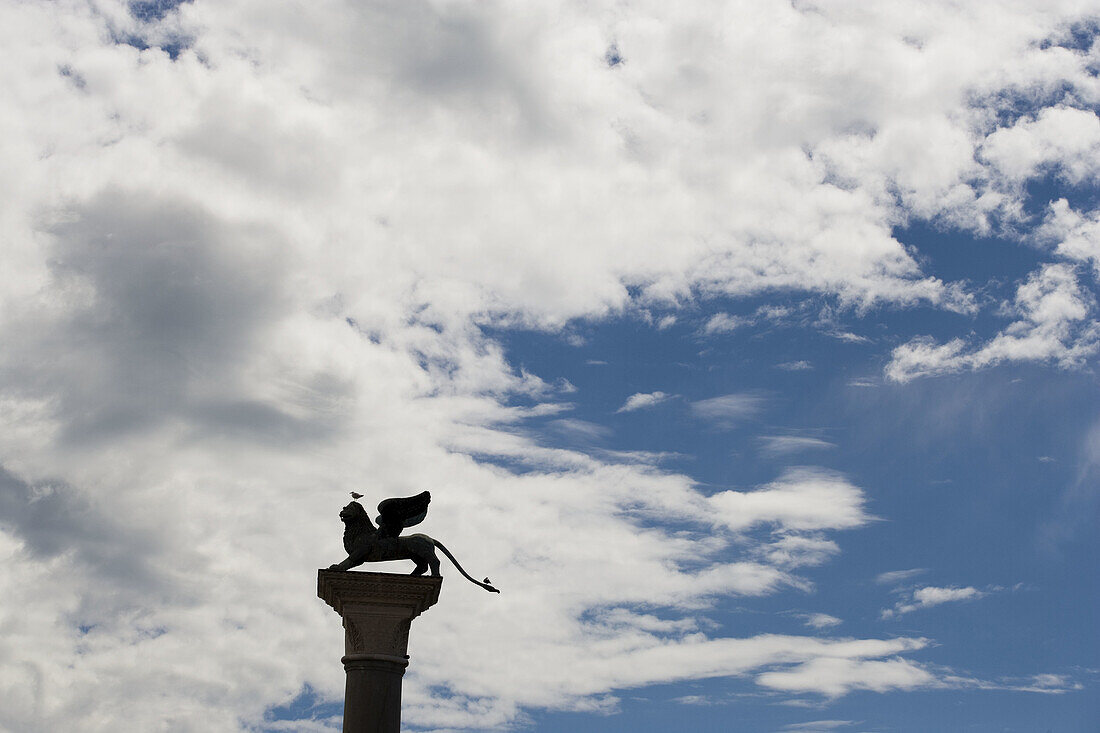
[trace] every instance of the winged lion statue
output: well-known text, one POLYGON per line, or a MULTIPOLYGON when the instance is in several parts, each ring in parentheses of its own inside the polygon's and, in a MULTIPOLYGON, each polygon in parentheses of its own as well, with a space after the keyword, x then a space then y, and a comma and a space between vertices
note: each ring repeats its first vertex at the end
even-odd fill
POLYGON ((430 492, 425 491, 411 497, 385 499, 378 504, 377 526, 372 522, 363 506, 356 501, 347 504, 341 511, 339 516, 345 525, 343 544, 348 556, 344 561, 330 566, 330 570, 348 570, 363 563, 410 559, 416 563, 411 575, 421 575, 430 570, 430 576, 440 576, 440 561, 436 553, 436 547, 448 558, 467 580, 491 592, 500 593, 487 578, 482 582, 471 577, 442 543, 424 534, 401 535, 403 529, 420 523, 425 518, 431 498, 430 492))

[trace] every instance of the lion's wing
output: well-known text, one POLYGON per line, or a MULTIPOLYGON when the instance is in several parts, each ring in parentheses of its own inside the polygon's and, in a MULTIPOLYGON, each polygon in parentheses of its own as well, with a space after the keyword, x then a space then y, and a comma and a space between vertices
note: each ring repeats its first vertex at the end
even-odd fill
POLYGON ((425 518, 431 498, 430 491, 425 491, 411 497, 385 499, 378 504, 379 523, 398 531, 402 528, 417 525, 425 518))

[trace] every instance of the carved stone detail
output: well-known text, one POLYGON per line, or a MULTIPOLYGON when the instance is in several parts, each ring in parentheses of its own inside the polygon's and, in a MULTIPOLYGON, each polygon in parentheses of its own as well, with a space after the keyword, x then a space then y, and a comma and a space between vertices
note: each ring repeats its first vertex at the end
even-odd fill
POLYGON ((418 577, 395 574, 321 570, 318 575, 318 595, 343 617, 345 632, 345 655, 375 654, 398 658, 406 657, 411 620, 437 602, 442 581, 441 577, 418 577))
POLYGON ((395 656, 402 656, 406 654, 411 619, 393 615, 359 614, 357 613, 344 616, 345 640, 345 653, 377 653, 395 656))

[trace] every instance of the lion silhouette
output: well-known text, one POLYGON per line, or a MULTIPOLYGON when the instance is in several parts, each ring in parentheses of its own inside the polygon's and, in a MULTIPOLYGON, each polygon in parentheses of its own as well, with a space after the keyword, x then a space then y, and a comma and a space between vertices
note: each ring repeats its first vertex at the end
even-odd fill
POLYGON ((426 491, 420 495, 406 499, 388 499, 379 505, 379 526, 375 527, 362 505, 354 501, 345 506, 339 515, 345 526, 343 544, 348 556, 344 561, 330 566, 329 570, 345 571, 367 562, 376 562, 411 559, 416 564, 410 575, 419 576, 429 570, 432 577, 441 577, 439 559, 436 553, 436 548, 443 552, 465 578, 474 584, 494 593, 501 592, 486 581, 477 581, 466 572, 453 555, 441 542, 423 534, 397 536, 403 527, 423 520, 430 497, 426 491))

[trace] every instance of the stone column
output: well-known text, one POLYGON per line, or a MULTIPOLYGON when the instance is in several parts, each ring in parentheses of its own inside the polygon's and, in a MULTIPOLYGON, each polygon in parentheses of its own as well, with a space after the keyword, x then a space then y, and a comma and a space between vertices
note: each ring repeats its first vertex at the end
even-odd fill
POLYGON ((412 619, 437 602, 442 582, 442 577, 427 577, 385 573, 318 570, 318 596, 332 607, 342 618, 345 631, 345 653, 341 660, 347 674, 343 722, 343 733, 400 733, 401 679, 408 664, 407 643, 412 619))

